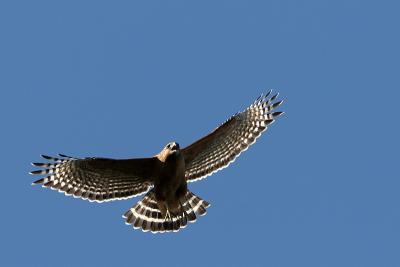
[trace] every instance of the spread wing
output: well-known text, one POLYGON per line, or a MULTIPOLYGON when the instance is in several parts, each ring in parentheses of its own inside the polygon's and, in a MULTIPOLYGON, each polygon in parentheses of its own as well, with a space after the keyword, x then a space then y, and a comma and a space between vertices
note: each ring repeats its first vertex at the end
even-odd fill
POLYGON ((275 108, 282 104, 283 101, 275 101, 278 94, 268 98, 272 91, 269 91, 265 96, 261 96, 250 106, 245 110, 236 114, 230 118, 224 123, 206 136, 192 144, 182 150, 185 160, 185 176, 188 182, 202 179, 227 166, 239 156, 241 152, 246 150, 267 128, 282 112, 272 112, 275 108))
POLYGON ((46 168, 43 170, 32 171, 31 174, 46 174, 47 176, 34 182, 33 184, 41 184, 45 187, 49 187, 60 192, 77 197, 99 202, 133 197, 146 192, 152 187, 154 178, 154 173, 157 168, 157 161, 155 158, 129 159, 121 160, 102 158, 87 158, 81 159, 69 157, 60 154, 60 158, 51 157, 42 155, 42 157, 52 162, 49 163, 32 163, 32 165, 46 168))

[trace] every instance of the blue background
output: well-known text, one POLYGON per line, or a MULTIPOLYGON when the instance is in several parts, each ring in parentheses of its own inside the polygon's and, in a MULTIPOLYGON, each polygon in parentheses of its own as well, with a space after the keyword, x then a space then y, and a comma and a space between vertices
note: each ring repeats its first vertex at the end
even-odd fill
POLYGON ((0 266, 400 266, 399 125, 399 5, 392 1, 299 1, 281 0, 259 1, 0 1, 0 51, 1 187, 0 266), (71 198, 47 189, 30 185, 35 178, 27 174, 31 169, 30 162, 40 161, 39 154, 63 153, 81 157, 98 156, 119 158, 153 156, 168 142, 176 139, 183 147, 207 133, 234 113, 243 109, 259 95, 271 88, 277 89, 285 101, 281 109, 286 112, 261 138, 230 167, 200 182, 190 184, 191 190, 212 204, 207 215, 179 233, 156 235, 135 230, 124 224, 121 215, 139 199, 99 204, 71 198))

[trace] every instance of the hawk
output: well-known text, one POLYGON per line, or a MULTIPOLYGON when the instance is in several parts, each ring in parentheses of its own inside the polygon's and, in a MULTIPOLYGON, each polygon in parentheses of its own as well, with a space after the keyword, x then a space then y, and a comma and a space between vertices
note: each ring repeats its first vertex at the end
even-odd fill
POLYGON ((32 163, 33 166, 45 168, 30 172, 30 174, 47 175, 32 184, 38 184, 78 198, 99 202, 131 198, 146 193, 143 199, 133 206, 123 215, 125 222, 134 228, 155 233, 177 231, 187 226, 189 222, 195 222, 197 217, 206 214, 206 210, 210 204, 187 189, 188 182, 198 181, 226 167, 231 163, 254 142, 283 112, 273 111, 284 101, 277 101, 278 94, 271 96, 271 90, 268 93, 259 97, 245 110, 234 115, 209 134, 182 149, 177 142, 170 142, 157 155, 147 158, 121 159, 99 158, 95 157, 85 158, 77 158, 59 154, 59 158, 42 155, 49 163, 32 163))

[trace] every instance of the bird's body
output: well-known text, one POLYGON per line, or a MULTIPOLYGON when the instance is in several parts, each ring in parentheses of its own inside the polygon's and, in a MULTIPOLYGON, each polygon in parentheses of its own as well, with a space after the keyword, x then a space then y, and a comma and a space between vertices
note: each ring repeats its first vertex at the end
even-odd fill
POLYGON ((242 112, 237 113, 209 134, 183 149, 175 142, 168 143, 155 157, 127 159, 122 160, 102 158, 76 158, 63 155, 59 157, 42 156, 51 163, 31 163, 45 169, 30 172, 33 174, 46 174, 47 176, 34 182, 75 197, 100 202, 128 198, 147 193, 144 197, 124 214, 125 222, 145 231, 160 232, 177 231, 196 219, 198 215, 204 215, 210 204, 188 190, 187 183, 202 179, 227 166, 252 144, 282 112, 273 112, 283 101, 274 102, 278 94, 268 98, 271 91, 264 96, 260 96, 251 106, 242 112))
POLYGON ((156 157, 159 161, 160 167, 160 172, 154 182, 154 186, 153 190, 161 213, 165 218, 167 209, 174 214, 180 212, 181 208, 180 201, 187 191, 187 183, 185 177, 185 161, 177 143, 174 142, 167 145, 156 157), (171 151, 172 146, 175 150, 171 151))

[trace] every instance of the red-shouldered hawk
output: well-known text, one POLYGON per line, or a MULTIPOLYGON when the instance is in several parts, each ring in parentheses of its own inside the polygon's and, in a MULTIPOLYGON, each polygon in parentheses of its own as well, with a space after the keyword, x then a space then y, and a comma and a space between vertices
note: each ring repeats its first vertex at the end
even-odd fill
POLYGON ((276 101, 278 93, 270 97, 271 90, 265 96, 261 95, 255 102, 242 112, 237 113, 209 134, 185 148, 180 149, 179 144, 175 142, 168 143, 160 153, 153 157, 132 159, 84 158, 80 159, 59 154, 59 158, 41 155, 51 163, 32 163, 32 165, 45 168, 41 170, 32 171, 31 174, 46 174, 44 178, 37 180, 32 184, 41 184, 69 195, 98 202, 130 198, 147 192, 144 198, 126 212, 123 216, 127 224, 131 224, 136 229, 140 228, 144 231, 159 232, 177 231, 187 226, 188 222, 195 222, 197 215, 205 215, 210 204, 188 190, 187 182, 197 181, 210 175, 221 169, 226 167, 238 157, 242 151, 246 150, 275 119, 283 113, 272 111, 284 101, 276 101))

